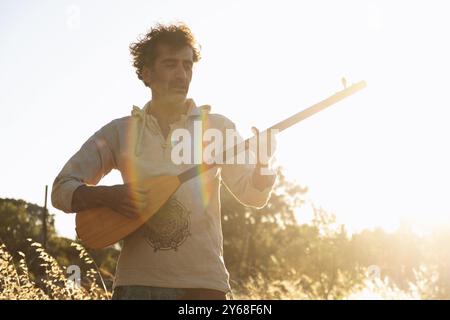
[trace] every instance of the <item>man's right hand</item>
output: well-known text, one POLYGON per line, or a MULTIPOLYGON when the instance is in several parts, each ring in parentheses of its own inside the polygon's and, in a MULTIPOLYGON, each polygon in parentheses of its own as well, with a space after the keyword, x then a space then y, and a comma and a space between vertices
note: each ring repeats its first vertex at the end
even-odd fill
POLYGON ((146 209, 147 203, 147 198, 148 196, 145 190, 139 189, 135 187, 134 188, 129 184, 121 184, 107 187, 107 191, 104 197, 104 205, 125 216, 129 218, 134 218, 138 217, 140 212, 146 209))
POLYGON ((135 218, 145 209, 147 205, 148 191, 133 186, 129 184, 120 184, 122 185, 106 186, 90 186, 84 185, 77 188, 73 194, 72 201, 72 211, 77 212, 102 206, 106 206, 119 213, 129 218, 135 218))

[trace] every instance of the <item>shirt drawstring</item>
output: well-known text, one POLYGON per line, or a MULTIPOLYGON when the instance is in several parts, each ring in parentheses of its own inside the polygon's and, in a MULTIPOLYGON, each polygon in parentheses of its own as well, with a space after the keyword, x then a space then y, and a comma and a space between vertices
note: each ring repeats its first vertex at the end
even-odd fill
POLYGON ((147 109, 150 104, 151 103, 147 103, 144 107, 144 108, 141 109, 137 106, 133 105, 133 108, 131 114, 134 117, 136 117, 142 120, 142 124, 140 129, 139 132, 135 147, 135 156, 139 156, 141 153, 141 147, 143 135, 146 126, 146 122, 147 116, 146 118, 147 109))

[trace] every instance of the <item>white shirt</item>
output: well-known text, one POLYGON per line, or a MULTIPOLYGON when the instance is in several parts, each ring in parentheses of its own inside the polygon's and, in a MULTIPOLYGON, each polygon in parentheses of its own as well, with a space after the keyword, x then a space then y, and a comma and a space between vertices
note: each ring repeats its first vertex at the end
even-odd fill
MULTIPOLYGON (((221 180, 242 204, 258 208, 265 206, 272 190, 272 186, 260 191, 252 185, 252 176, 255 165, 247 164, 228 164, 215 167, 204 173, 183 183, 158 213, 151 218, 148 223, 124 239, 123 247, 118 261, 114 286, 137 285, 176 288, 202 288, 219 290, 225 292, 230 291, 229 276, 223 257, 223 239, 221 223, 220 198, 221 180)), ((143 109, 134 108, 131 116, 115 119, 100 129, 85 142, 77 153, 70 158, 54 181, 51 198, 53 206, 67 213, 71 212, 72 195, 76 188, 84 184, 95 185, 113 169, 120 170, 124 183, 161 175, 178 175, 193 165, 175 165, 171 160, 171 133, 177 128, 187 128, 193 135, 193 121, 202 119, 204 128, 215 128, 223 131, 235 128, 234 123, 222 115, 210 114, 210 106, 196 107, 192 99, 187 99, 188 111, 176 122, 171 125, 167 140, 164 139, 156 119, 146 111, 152 103, 147 103, 143 109)))

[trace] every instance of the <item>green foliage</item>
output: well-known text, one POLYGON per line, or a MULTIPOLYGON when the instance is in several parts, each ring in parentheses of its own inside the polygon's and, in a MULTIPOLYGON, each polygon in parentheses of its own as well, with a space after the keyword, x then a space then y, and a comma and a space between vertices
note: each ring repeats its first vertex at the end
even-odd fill
POLYGON ((297 225, 295 217, 295 209, 303 203, 302 196, 308 191, 286 181, 282 173, 278 171, 279 179, 268 205, 260 210, 243 207, 231 196, 226 188, 222 188, 224 247, 225 260, 234 284, 238 288, 260 276, 268 283, 280 281, 287 278, 294 279, 295 287, 290 290, 301 290, 307 298, 318 299, 342 298, 362 284, 363 272, 354 259, 347 259, 351 253, 351 241, 343 227, 332 231, 332 218, 320 209, 315 208, 315 219, 311 225, 297 225))

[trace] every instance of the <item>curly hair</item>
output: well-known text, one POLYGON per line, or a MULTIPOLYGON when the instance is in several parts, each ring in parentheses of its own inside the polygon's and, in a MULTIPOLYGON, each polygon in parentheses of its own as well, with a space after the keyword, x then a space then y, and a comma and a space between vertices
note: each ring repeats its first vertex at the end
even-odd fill
POLYGON ((156 58, 156 48, 159 43, 169 45, 175 48, 181 48, 187 45, 193 50, 193 61, 197 62, 201 59, 200 48, 189 27, 182 23, 168 25, 158 24, 153 27, 142 37, 138 38, 137 42, 132 43, 129 47, 136 73, 139 79, 143 81, 146 86, 148 86, 142 78, 142 71, 145 66, 151 67, 156 58))

